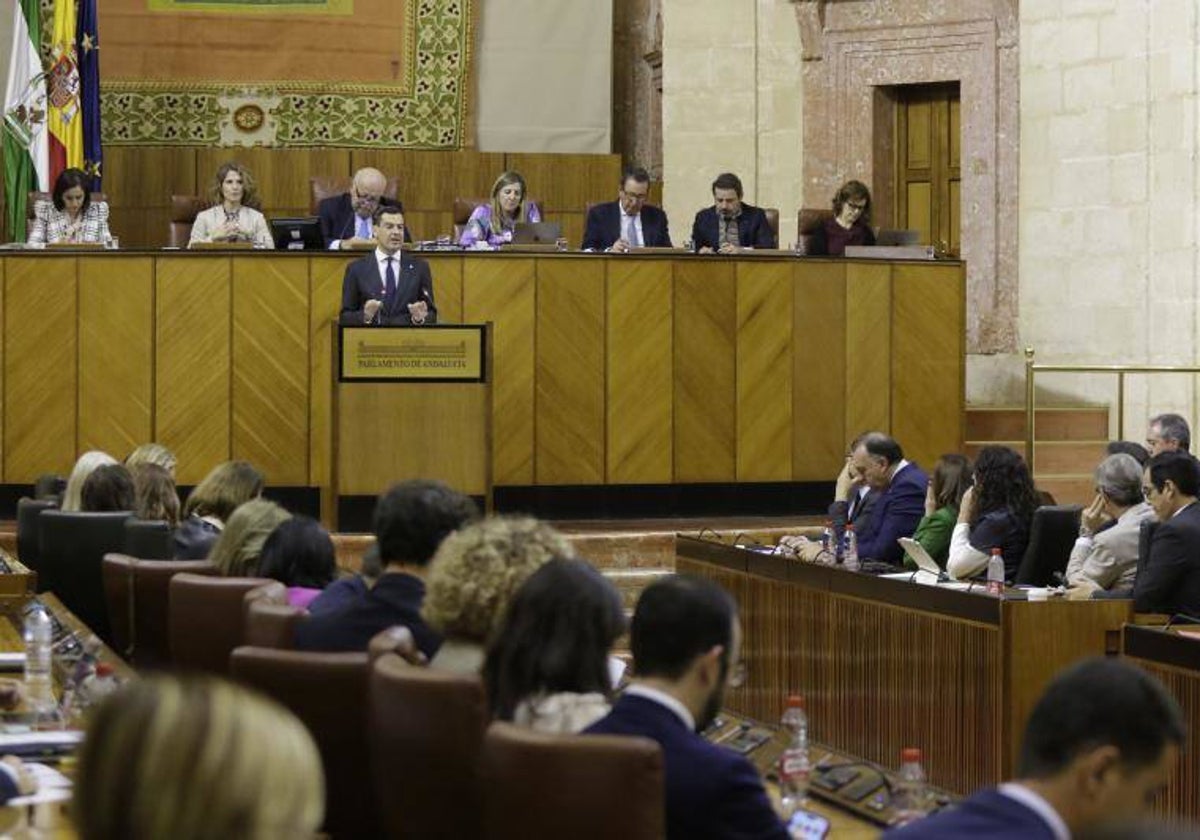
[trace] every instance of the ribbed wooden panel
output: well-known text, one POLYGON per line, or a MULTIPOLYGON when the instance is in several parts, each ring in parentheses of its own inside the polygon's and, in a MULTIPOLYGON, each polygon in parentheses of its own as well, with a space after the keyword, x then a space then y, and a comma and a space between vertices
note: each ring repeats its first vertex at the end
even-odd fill
POLYGON ((332 391, 335 386, 333 362, 334 321, 340 309, 342 282, 348 259, 344 257, 320 256, 310 259, 310 305, 308 325, 310 354, 309 363, 309 471, 308 484, 322 488, 322 518, 329 523, 333 521, 332 471, 333 437, 332 391))
POLYGON ((963 441, 965 385, 961 360, 965 351, 965 305, 960 266, 946 265, 939 270, 898 265, 893 270, 892 297, 894 320, 898 327, 892 335, 892 433, 903 445, 908 458, 928 467, 942 454, 946 441, 963 441))
POLYGON ((177 480, 179 484, 196 484, 213 466, 230 458, 230 389, 231 367, 230 338, 231 273, 229 257, 192 257, 159 262, 156 279, 156 437, 178 457, 177 480))
POLYGON ((605 264, 593 258, 582 256, 568 260, 542 260, 537 267, 537 290, 535 476, 537 484, 600 484, 605 480, 605 264))
POLYGON ((78 266, 79 288, 79 451, 99 449, 121 459, 134 448, 153 439, 154 287, 154 265, 151 257, 112 257, 101 260, 80 260, 78 266))
POLYGON ((675 372, 674 404, 675 432, 675 481, 680 482, 724 482, 736 480, 736 356, 737 306, 734 263, 717 258, 697 259, 675 263, 675 313, 674 346, 675 372))
POLYGON ((608 262, 608 308, 606 349, 608 373, 606 483, 670 483, 673 471, 672 424, 672 271, 669 263, 631 259, 608 262))
POLYGON ((848 441, 866 430, 888 430, 891 426, 890 398, 891 384, 890 356, 891 350, 891 266, 887 264, 852 263, 846 265, 846 399, 844 439, 848 441))
POLYGON ((171 194, 198 194, 201 190, 196 179, 196 149, 188 147, 134 147, 108 146, 104 155, 104 186, 110 202, 110 230, 119 238, 122 248, 139 247, 160 247, 168 243, 171 194))
POLYGON ((463 323, 463 259, 448 259, 442 258, 432 265, 434 297, 438 312, 438 322, 446 324, 463 323))
POLYGON ((239 258, 232 259, 233 344, 232 375, 232 457, 255 464, 271 484, 304 485, 308 480, 309 316, 308 262, 284 257, 275 259, 239 258))
POLYGON ((1151 661, 1132 657, 1128 659, 1158 678, 1177 701, 1187 724, 1187 733, 1180 758, 1171 774, 1165 793, 1155 801, 1155 812, 1174 820, 1184 819, 1195 825, 1200 819, 1200 764, 1195 759, 1200 753, 1200 673, 1172 667, 1151 661))
POLYGON ((350 171, 350 150, 335 148, 289 149, 258 147, 239 149, 217 148, 200 148, 196 154, 196 179, 199 190, 204 191, 209 188, 220 165, 231 160, 236 160, 248 169, 255 181, 262 204, 262 210, 268 217, 290 215, 307 215, 311 204, 311 176, 339 175, 350 171))
POLYGON ((737 481, 786 481, 792 478, 792 425, 794 410, 792 353, 793 341, 793 270, 790 264, 782 262, 745 262, 737 266, 737 317, 738 323, 736 365, 737 399, 737 481))
POLYGON ((471 260, 464 273, 463 298, 464 321, 471 323, 493 322, 493 369, 495 374, 492 394, 493 400, 493 482, 497 485, 529 485, 534 483, 534 466, 535 272, 533 259, 471 260))
POLYGON ((794 481, 832 480, 841 468, 847 442, 845 405, 847 361, 845 263, 841 261, 813 261, 797 265, 794 276, 793 331, 794 337, 793 401, 794 407, 792 463, 794 481))
POLYGON ((366 165, 376 167, 390 177, 398 177, 398 193, 407 213, 414 210, 451 212, 454 199, 487 196, 495 179, 505 168, 505 157, 504 153, 452 152, 405 150, 364 149, 351 151, 351 172, 366 165))
POLYGON ((5 275, 4 338, 4 404, 5 482, 30 483, 45 472, 68 473, 77 455, 77 292, 76 259, 72 257, 26 258, 9 258, 5 275))
POLYGON ((521 172, 526 181, 530 198, 540 199, 548 216, 562 211, 582 213, 588 203, 613 200, 619 187, 621 160, 620 155, 573 154, 513 153, 506 156, 507 168, 521 172))

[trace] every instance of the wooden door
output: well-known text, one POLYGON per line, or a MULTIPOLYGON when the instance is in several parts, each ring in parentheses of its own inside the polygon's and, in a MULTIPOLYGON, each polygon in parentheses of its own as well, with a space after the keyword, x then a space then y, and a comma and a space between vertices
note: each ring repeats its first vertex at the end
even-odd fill
POLYGON ((960 241, 961 124, 959 83, 952 82, 940 84, 901 86, 898 90, 896 137, 896 180, 894 217, 899 228, 919 230, 922 244, 933 244, 953 255, 959 255, 960 241))

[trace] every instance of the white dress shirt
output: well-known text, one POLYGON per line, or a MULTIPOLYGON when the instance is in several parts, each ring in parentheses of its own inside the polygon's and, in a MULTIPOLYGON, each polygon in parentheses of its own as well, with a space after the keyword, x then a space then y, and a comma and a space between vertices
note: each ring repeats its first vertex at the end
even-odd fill
POLYGON ((626 688, 624 693, 629 696, 641 697, 664 706, 674 713, 685 725, 689 731, 695 732, 695 719, 686 706, 676 698, 662 691, 637 683, 633 683, 626 688))
POLYGON ((997 789, 999 793, 1027 807, 1038 815, 1047 825, 1057 840, 1071 840, 1071 834, 1065 822, 1048 801, 1032 790, 1020 784, 1010 782, 1000 784, 997 789))

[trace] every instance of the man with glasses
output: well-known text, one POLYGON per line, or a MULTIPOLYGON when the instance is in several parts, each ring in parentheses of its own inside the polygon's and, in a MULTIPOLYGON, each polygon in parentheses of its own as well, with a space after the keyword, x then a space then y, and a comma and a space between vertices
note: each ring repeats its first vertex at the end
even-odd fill
POLYGON ((1148 424, 1146 439, 1146 445, 1152 457, 1166 451, 1188 451, 1190 447, 1190 430, 1187 422, 1182 416, 1172 413, 1164 413, 1151 418, 1148 424))
POLYGON ((639 247, 672 247, 666 214, 659 208, 645 203, 648 197, 650 177, 643 167, 627 167, 623 173, 617 201, 595 205, 588 211, 582 250, 624 253, 639 247))
MULTIPOLYGON (((365 167, 355 172, 350 192, 324 199, 318 206, 318 214, 326 247, 332 250, 373 247, 376 241, 372 218, 377 208, 383 206, 403 212, 402 203, 383 196, 387 186, 387 180, 383 173, 375 168, 365 167)), ((406 227, 403 241, 412 241, 406 227)))
POLYGON ((746 837, 783 840, 789 836, 770 803, 755 768, 745 757, 725 747, 712 744, 698 734, 714 720, 722 706, 726 687, 738 685, 745 674, 740 660, 741 628, 734 599, 718 585, 698 577, 674 575, 653 583, 639 597, 629 632, 636 676, 606 717, 594 724, 585 733, 644 736, 660 744, 664 758, 666 830, 667 838, 713 838, 746 837))
POLYGON ((1135 611, 1154 613, 1200 615, 1200 505, 1196 504, 1200 488, 1200 464, 1194 456, 1182 451, 1168 451, 1156 455, 1148 461, 1143 480, 1143 489, 1147 501, 1154 510, 1158 523, 1142 543, 1146 547, 1140 554, 1133 592, 1135 611))

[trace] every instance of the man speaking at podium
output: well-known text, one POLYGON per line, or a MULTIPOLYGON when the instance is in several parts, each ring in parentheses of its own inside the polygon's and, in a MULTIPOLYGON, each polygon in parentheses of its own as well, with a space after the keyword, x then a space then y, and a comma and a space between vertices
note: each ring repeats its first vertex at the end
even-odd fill
POLYGON ((372 252, 348 265, 343 281, 342 302, 339 323, 346 326, 374 325, 379 326, 436 324, 436 316, 429 265, 424 261, 401 253, 405 228, 403 211, 395 207, 381 206, 376 209, 373 219, 376 247, 372 252))

